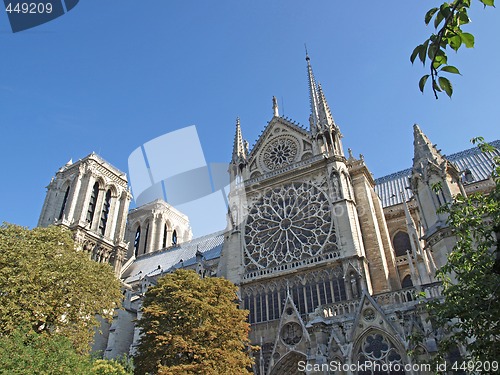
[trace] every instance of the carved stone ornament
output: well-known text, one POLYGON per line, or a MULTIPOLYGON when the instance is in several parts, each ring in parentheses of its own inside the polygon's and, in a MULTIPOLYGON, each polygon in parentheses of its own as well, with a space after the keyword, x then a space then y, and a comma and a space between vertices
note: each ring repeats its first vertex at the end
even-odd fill
POLYGON ((289 322, 282 327, 281 332, 281 338, 283 342, 287 345, 292 346, 297 344, 301 341, 302 337, 302 329, 300 325, 298 323, 294 322, 289 322))
POLYGON ((375 318, 375 313, 373 309, 369 308, 364 310, 363 315, 364 320, 368 322, 372 322, 375 318))
POLYGON ((285 136, 281 136, 276 138, 269 143, 264 150, 262 157, 262 161, 267 169, 273 171, 271 170, 279 169, 283 167, 296 161, 298 154, 298 149, 299 147, 297 141, 293 138, 285 136))

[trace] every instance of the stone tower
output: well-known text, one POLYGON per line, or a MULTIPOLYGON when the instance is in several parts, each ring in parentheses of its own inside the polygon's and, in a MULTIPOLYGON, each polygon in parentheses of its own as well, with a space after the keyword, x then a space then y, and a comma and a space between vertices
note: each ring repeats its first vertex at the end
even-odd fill
POLYGON ((394 256, 380 200, 374 190, 374 180, 362 158, 344 157, 340 129, 334 120, 321 86, 315 80, 309 56, 306 56, 311 113, 307 130, 291 120, 280 116, 277 103, 273 97, 273 117, 250 152, 246 150, 239 119, 237 123, 232 159, 229 169, 231 177, 229 223, 219 265, 219 273, 239 286, 243 308, 250 310, 251 336, 252 343, 261 345, 258 367, 260 373, 287 373, 287 368, 297 368, 297 362, 305 359, 301 353, 307 353, 310 348, 326 348, 329 344, 328 334, 319 332, 313 335, 306 328, 305 317, 317 310, 320 306, 358 299, 364 294, 368 295, 387 292, 401 287, 395 271, 394 256))
POLYGON ((425 234, 424 238, 427 244, 432 250, 437 268, 441 267, 446 263, 447 255, 452 249, 456 242, 446 224, 447 214, 438 212, 438 208, 444 204, 452 201, 452 197, 458 194, 466 195, 465 191, 460 178, 460 173, 456 166, 445 158, 422 131, 418 125, 414 125, 414 155, 412 172, 410 181, 412 190, 415 196, 425 234))
POLYGON ((127 259, 136 258, 140 255, 173 246, 192 239, 192 234, 189 222, 188 217, 177 210, 163 200, 159 199, 134 209, 129 212, 126 232, 125 237, 129 245, 127 255, 127 259))
POLYGON ((126 254, 127 247, 123 240, 131 195, 128 188, 126 175, 93 153, 74 163, 70 161, 58 171, 47 187, 47 193, 39 220, 38 226, 60 225, 69 228, 74 234, 75 241, 80 249, 90 253, 91 258, 99 262, 106 262, 112 264, 118 276, 126 254))

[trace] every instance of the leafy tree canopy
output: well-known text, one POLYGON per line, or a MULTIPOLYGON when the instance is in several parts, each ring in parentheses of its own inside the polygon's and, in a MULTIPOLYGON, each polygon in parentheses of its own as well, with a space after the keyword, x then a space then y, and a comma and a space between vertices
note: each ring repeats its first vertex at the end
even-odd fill
MULTIPOLYGON (((451 50, 458 51, 461 46, 468 48, 474 47, 475 38, 473 34, 462 31, 462 27, 470 22, 468 11, 471 5, 471 0, 454 0, 449 3, 445 2, 438 7, 434 7, 427 12, 424 18, 425 25, 429 25, 431 21, 437 33, 431 33, 431 36, 415 48, 411 55, 410 60, 413 64, 417 57, 425 65, 426 61, 429 61, 430 74, 423 75, 418 84, 422 93, 429 77, 431 77, 431 82, 433 92, 437 100, 439 92, 444 92, 451 98, 453 91, 453 87, 449 79, 442 74, 460 74, 459 70, 455 66, 448 64, 448 58, 447 51, 451 50)), ((477 0, 485 7, 487 6, 494 7, 494 0, 477 0)))
POLYGON ((247 369, 253 364, 248 352, 249 342, 248 337, 249 325, 246 321, 248 311, 238 309, 236 287, 224 278, 200 278, 194 271, 178 270, 159 279, 157 285, 149 289, 145 295, 142 312, 142 317, 138 323, 142 333, 137 355, 135 359, 136 373, 141 374, 153 373, 174 375, 183 374, 228 375, 250 373, 247 369))
POLYGON ((87 374, 91 374, 91 364, 90 357, 79 355, 73 347, 71 342, 65 336, 57 335, 37 334, 30 329, 23 328, 15 330, 8 335, 0 335, 0 374, 11 375, 36 375, 43 374, 66 375, 87 374))
POLYGON ((79 353, 88 352, 94 333, 94 329, 100 325, 95 314, 111 319, 114 309, 121 304, 120 284, 109 265, 95 262, 89 259, 88 254, 76 251, 70 230, 59 227, 37 228, 32 230, 11 224, 5 224, 0 227, 0 335, 8 335, 22 324, 30 326, 35 333, 57 334, 67 337, 73 344, 79 353))
POLYGON ((93 361, 89 355, 78 354, 69 339, 61 335, 56 334, 36 333, 29 327, 22 327, 6 335, 0 335, 0 375, 125 375, 133 374, 131 370, 125 368, 122 364, 126 359, 120 361, 98 359, 93 361))
MULTIPOLYGON (((444 288, 444 302, 434 301, 428 305, 429 313, 434 327, 438 327, 443 337, 439 342, 439 358, 446 358, 450 350, 459 346, 467 349, 467 360, 476 361, 473 363, 498 360, 500 349, 500 257, 499 248, 500 232, 500 157, 495 157, 492 177, 496 187, 489 195, 473 194, 466 197, 458 195, 453 202, 440 209, 449 214, 448 223, 456 237, 457 243, 449 255, 447 264, 438 271, 437 276, 442 280, 444 288)), ((472 141, 479 144, 484 153, 494 149, 481 138, 477 138, 472 141)))

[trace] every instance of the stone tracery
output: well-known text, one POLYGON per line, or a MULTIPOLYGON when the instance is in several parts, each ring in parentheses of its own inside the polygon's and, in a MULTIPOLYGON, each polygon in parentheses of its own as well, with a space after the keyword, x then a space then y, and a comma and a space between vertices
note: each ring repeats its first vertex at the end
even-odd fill
POLYGON ((271 267, 290 262, 312 257, 320 254, 327 240, 331 239, 331 234, 334 230, 330 203, 323 191, 308 183, 293 183, 268 191, 250 208, 245 230, 245 250, 247 271, 271 267))
POLYGON ((267 169, 272 170, 278 169, 293 162, 297 159, 298 151, 298 145, 296 141, 290 137, 283 137, 283 136, 275 139, 266 147, 263 153, 262 160, 264 164, 267 169))

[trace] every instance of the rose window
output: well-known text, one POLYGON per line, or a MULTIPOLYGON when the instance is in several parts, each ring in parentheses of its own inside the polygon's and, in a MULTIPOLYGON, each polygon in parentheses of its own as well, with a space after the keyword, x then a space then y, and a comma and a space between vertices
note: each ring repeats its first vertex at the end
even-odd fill
POLYGON ((284 343, 291 346, 297 344, 301 341, 302 337, 302 329, 300 325, 295 322, 291 322, 286 324, 282 327, 281 333, 281 337, 284 343))
POLYGON ((263 155, 263 162, 268 169, 271 170, 278 169, 295 161, 296 157, 298 153, 298 147, 296 141, 291 138, 285 137, 279 137, 271 142, 265 149, 263 155))
POLYGON ((313 185, 305 183, 294 183, 266 192, 249 210, 245 231, 245 255, 247 271, 271 267, 315 256, 321 253, 328 241, 335 243, 330 203, 324 193, 313 185))

